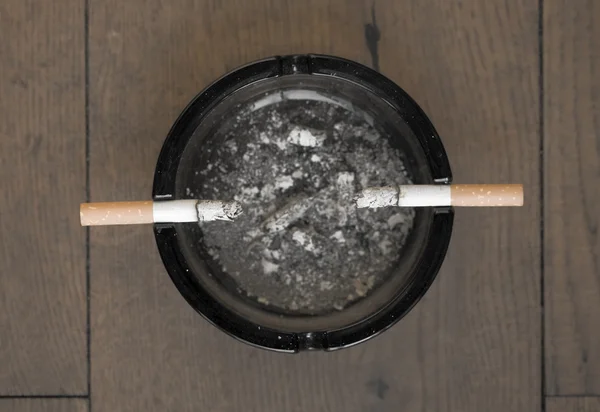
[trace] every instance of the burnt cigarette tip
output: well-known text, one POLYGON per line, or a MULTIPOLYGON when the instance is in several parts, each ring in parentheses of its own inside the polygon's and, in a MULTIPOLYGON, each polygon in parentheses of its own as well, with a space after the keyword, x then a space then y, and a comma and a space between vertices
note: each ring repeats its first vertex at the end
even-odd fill
POLYGON ((230 201, 232 202, 227 202, 223 207, 224 212, 227 217, 232 220, 236 219, 238 217, 243 214, 243 209, 242 205, 238 202, 236 201, 230 201))
POLYGON ((357 208, 363 208, 368 207, 368 201, 365 196, 363 192, 360 192, 360 193, 354 196, 352 200, 354 204, 357 208))

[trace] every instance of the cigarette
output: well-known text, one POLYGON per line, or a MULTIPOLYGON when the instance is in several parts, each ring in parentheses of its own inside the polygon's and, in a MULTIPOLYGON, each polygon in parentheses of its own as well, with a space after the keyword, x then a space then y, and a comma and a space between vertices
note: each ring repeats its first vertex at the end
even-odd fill
POLYGON ((82 226, 126 225, 139 224, 162 223, 198 222, 221 220, 226 221, 233 221, 242 214, 242 205, 235 201, 185 199, 185 200, 145 201, 84 203, 80 205, 80 220, 82 226))
POLYGON ((291 200, 284 206, 276 211, 264 221, 263 226, 267 233, 274 233, 282 231, 289 227, 293 223, 302 217, 314 202, 314 197, 300 196, 291 200))
POLYGON ((519 184, 469 184, 467 185, 403 185, 367 188, 361 191, 355 199, 357 208, 367 208, 372 209, 386 207, 422 207, 445 206, 476 207, 522 206, 524 202, 523 195, 523 185, 519 184))

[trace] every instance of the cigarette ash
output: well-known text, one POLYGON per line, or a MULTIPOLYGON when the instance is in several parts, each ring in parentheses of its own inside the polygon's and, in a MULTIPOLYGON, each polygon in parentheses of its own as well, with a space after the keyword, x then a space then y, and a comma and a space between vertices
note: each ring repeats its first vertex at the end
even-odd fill
POLYGON ((312 101, 283 101, 251 112, 246 111, 226 122, 219 131, 224 134, 224 143, 213 149, 208 163, 199 172, 202 178, 200 186, 192 191, 201 199, 233 199, 244 205, 244 214, 233 223, 200 222, 204 237, 204 245, 217 263, 237 282, 239 289, 262 304, 297 313, 315 314, 338 310, 365 296, 389 276, 412 227, 415 213, 412 208, 394 208, 371 210, 357 210, 353 202, 356 193, 367 186, 380 186, 391 183, 410 184, 400 153, 391 147, 386 137, 368 123, 358 114, 328 103, 312 101))

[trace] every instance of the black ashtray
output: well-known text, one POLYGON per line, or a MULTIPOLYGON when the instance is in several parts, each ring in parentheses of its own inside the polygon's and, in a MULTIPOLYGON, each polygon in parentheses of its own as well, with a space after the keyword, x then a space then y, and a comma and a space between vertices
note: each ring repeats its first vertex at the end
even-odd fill
MULTIPOLYGON (((450 241, 453 219, 453 208, 417 208, 412 229, 392 275, 362 299, 340 311, 315 315, 283 313, 245 298, 231 279, 213 269, 206 254, 198 246, 202 241, 202 231, 194 223, 155 224, 154 230, 157 243, 163 262, 176 287, 192 307, 212 323, 234 337, 252 345, 281 352, 293 352, 310 349, 334 350, 354 345, 377 335, 405 316, 424 294, 439 271, 450 241)), ((360 64, 336 57, 317 55, 293 55, 262 60, 242 67, 219 79, 198 95, 183 112, 172 128, 162 148, 155 171, 153 191, 154 200, 190 198, 185 191, 197 182, 198 162, 209 145, 216 144, 211 139, 212 133, 224 118, 235 115, 244 104, 263 96, 293 90, 307 100, 316 95, 323 96, 365 113, 392 137, 390 143, 403 152, 407 160, 405 164, 415 184, 448 184, 452 181, 449 162, 439 137, 430 121, 420 108, 402 89, 382 75, 360 64)))

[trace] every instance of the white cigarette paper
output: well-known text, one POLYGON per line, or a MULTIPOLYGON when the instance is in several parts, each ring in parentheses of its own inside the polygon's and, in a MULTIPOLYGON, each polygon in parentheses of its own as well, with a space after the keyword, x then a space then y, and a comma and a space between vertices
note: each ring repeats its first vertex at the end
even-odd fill
POLYGON ((242 205, 235 201, 205 200, 199 200, 192 199, 188 200, 183 200, 161 201, 154 202, 153 207, 154 223, 181 222, 200 222, 221 220, 226 221, 232 221, 242 214, 242 205))
POLYGON ((394 206, 399 207, 440 206, 447 206, 451 205, 451 190, 449 185, 400 185, 399 186, 377 187, 367 188, 360 192, 356 199, 356 206, 359 208, 377 208, 394 206))
POLYGON ((524 204, 523 185, 519 184, 466 184, 464 185, 405 185, 382 187, 374 187, 365 189, 355 198, 356 208, 406 207, 449 206, 472 207, 518 207, 524 204))

